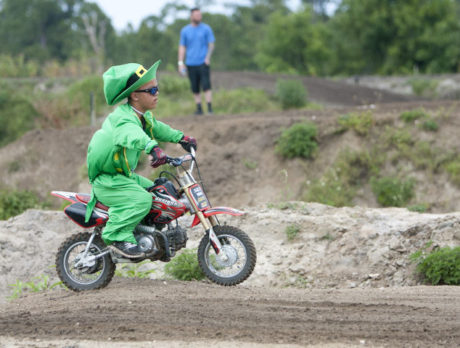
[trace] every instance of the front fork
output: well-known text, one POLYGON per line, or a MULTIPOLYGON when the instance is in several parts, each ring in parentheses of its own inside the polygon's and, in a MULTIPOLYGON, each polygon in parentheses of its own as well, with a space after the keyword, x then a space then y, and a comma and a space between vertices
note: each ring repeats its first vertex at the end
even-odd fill
POLYGON ((207 234, 208 234, 210 243, 214 250, 216 254, 220 256, 220 257, 224 262, 228 258, 224 250, 220 241, 216 235, 214 231, 213 227, 218 225, 218 219, 214 216, 209 217, 209 220, 205 218, 205 217, 201 211, 197 211, 197 215, 201 222, 207 234))

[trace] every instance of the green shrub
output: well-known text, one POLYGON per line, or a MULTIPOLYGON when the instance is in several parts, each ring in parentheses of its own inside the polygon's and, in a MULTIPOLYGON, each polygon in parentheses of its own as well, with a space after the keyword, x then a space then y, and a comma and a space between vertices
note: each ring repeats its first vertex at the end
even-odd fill
POLYGON ((0 77, 32 77, 37 76, 39 70, 39 66, 37 62, 29 60, 25 61, 24 55, 20 55, 15 57, 8 55, 1 54, 0 57, 0 77))
POLYGON ((16 191, 4 189, 0 191, 0 220, 5 220, 13 216, 19 215, 26 210, 30 208, 39 208, 43 206, 39 203, 39 199, 37 195, 33 192, 25 190, 23 191, 20 190, 16 191))
POLYGON ((197 280, 202 280, 205 276, 200 267, 199 266, 197 257, 196 250, 184 249, 180 254, 172 259, 165 267, 165 273, 175 279, 180 280, 186 281, 197 280))
POLYGON ((317 134, 317 128, 315 124, 308 122, 293 124, 291 127, 283 131, 277 140, 276 151, 284 157, 289 158, 299 157, 306 158, 312 158, 313 155, 318 146, 316 138, 317 134))
POLYGON ((409 83, 411 86, 414 94, 418 96, 425 96, 432 97, 436 96, 436 89, 439 81, 428 79, 419 78, 415 78, 411 80, 410 79, 409 83))
POLYGON ((276 86, 276 97, 280 100, 283 109, 300 108, 306 105, 307 101, 307 92, 302 82, 297 80, 281 80, 283 79, 277 81, 276 86))
POLYGON ((371 186, 372 190, 377 198, 377 200, 382 206, 387 207, 393 206, 394 207, 401 207, 406 205, 414 196, 414 189, 415 183, 413 179, 404 180, 400 180, 396 178, 390 177, 383 177, 378 179, 374 177, 371 180, 371 186))
POLYGON ((416 204, 409 206, 406 208, 410 211, 415 212, 422 213, 426 212, 429 207, 429 205, 427 204, 416 204))
POLYGON ((449 178, 455 185, 460 186, 460 158, 457 157, 450 161, 446 163, 445 168, 448 174, 449 174, 449 178))
POLYGON ((344 129, 352 129, 359 135, 364 136, 368 134, 370 129, 374 123, 372 112, 368 111, 360 114, 354 113, 350 113, 339 117, 338 122, 344 129))
POLYGON ((297 236, 300 231, 300 227, 296 224, 291 224, 286 227, 285 232, 286 235, 288 240, 291 241, 297 236))
POLYGON ((35 127, 35 120, 39 115, 30 101, 25 98, 22 93, 18 93, 6 83, 0 83, 0 146, 3 146, 17 139, 27 132, 35 127))
POLYGON ((424 110, 420 108, 421 109, 416 109, 408 111, 406 111, 400 114, 400 118, 405 122, 407 123, 411 123, 418 119, 424 118, 428 118, 430 116, 424 110))
POLYGON ((304 200, 317 202, 337 207, 346 206, 351 206, 356 193, 357 188, 368 180, 369 175, 378 175, 380 167, 384 160, 383 156, 373 149, 371 152, 366 151, 360 152, 352 152, 347 150, 341 152, 331 168, 319 179, 314 181, 306 186, 306 192, 303 197, 304 200))
POLYGON ((258 89, 246 87, 247 88, 243 88, 228 90, 219 90, 213 93, 213 105, 216 112, 220 114, 226 113, 227 114, 232 114, 249 113, 267 111, 277 110, 280 108, 265 91, 258 89))
POLYGON ((425 253, 425 250, 418 251, 410 256, 411 260, 417 262, 416 270, 425 280, 433 285, 443 284, 450 285, 460 285, 460 247, 451 248, 449 247, 445 247, 440 249, 435 250, 428 254, 425 253))
POLYGON ((426 131, 430 131, 435 132, 439 129, 439 126, 437 122, 431 119, 427 119, 421 124, 421 128, 426 131))
POLYGON ((173 95, 185 93, 191 93, 190 90, 189 79, 180 77, 168 74, 158 77, 158 82, 161 94, 169 95, 173 95))

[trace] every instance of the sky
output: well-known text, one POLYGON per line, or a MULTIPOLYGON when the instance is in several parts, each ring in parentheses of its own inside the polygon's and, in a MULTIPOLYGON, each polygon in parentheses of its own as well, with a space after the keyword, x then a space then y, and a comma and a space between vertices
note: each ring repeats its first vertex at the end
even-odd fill
MULTIPOLYGON (((102 10, 111 18, 113 27, 119 32, 126 28, 129 22, 137 30, 142 19, 151 15, 159 15, 162 8, 168 3, 175 2, 170 0, 90 0, 87 2, 92 2, 97 3, 102 10)), ((224 5, 229 3, 243 5, 249 4, 249 1, 243 0, 214 0, 213 5, 201 8, 208 12, 230 14, 231 10, 224 5)), ((301 3, 301 0, 288 0, 287 3, 291 10, 297 10, 301 3)), ((191 8, 195 6, 195 0, 182 0, 181 2, 185 4, 191 8)))

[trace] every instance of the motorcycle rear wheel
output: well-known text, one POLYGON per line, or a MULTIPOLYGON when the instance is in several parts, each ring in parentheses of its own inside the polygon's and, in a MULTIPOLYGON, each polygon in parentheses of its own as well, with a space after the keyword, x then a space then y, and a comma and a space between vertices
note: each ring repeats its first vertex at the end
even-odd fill
MULTIPOLYGON (((62 282, 70 289, 77 292, 81 291, 97 289, 107 286, 113 277, 116 267, 109 254, 95 260, 94 264, 90 267, 84 267, 76 268, 75 263, 82 254, 89 240, 91 233, 79 233, 70 237, 63 242, 58 250, 56 257, 56 267, 58 275, 62 282)), ((100 252, 107 247, 99 235, 95 236, 88 252, 94 254, 100 252)))
POLYGON ((215 226, 214 231, 220 242, 228 258, 225 260, 216 254, 209 242, 209 236, 204 236, 199 245, 198 252, 198 259, 199 265, 206 277, 217 284, 225 286, 231 286, 239 284, 248 278, 253 271, 256 263, 256 250, 252 241, 246 233, 236 227, 228 226, 215 226))

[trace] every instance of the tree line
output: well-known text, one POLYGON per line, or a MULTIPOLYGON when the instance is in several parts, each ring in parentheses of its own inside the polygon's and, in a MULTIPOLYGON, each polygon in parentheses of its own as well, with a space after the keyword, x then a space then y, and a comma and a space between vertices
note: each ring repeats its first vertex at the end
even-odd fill
MULTIPOLYGON (((248 5, 233 5, 232 15, 209 13, 203 8, 203 20, 213 28, 216 39, 216 49, 212 59, 213 70, 249 70, 303 74, 321 76, 365 74, 397 74, 458 72, 460 68, 460 0, 303 0, 300 9, 291 11, 284 0, 251 0, 248 5), (333 13, 327 13, 327 4, 332 2, 336 4, 333 13)), ((132 26, 116 33, 109 17, 96 4, 81 0, 0 0, 0 76, 12 72, 5 62, 18 68, 18 76, 39 75, 45 63, 51 61, 58 65, 72 61, 90 63, 92 72, 100 73, 108 65, 136 61, 147 66, 157 59, 162 59, 164 67, 175 70, 180 29, 189 22, 187 7, 179 2, 171 3, 163 7, 160 14, 145 17, 136 31, 132 26)))

